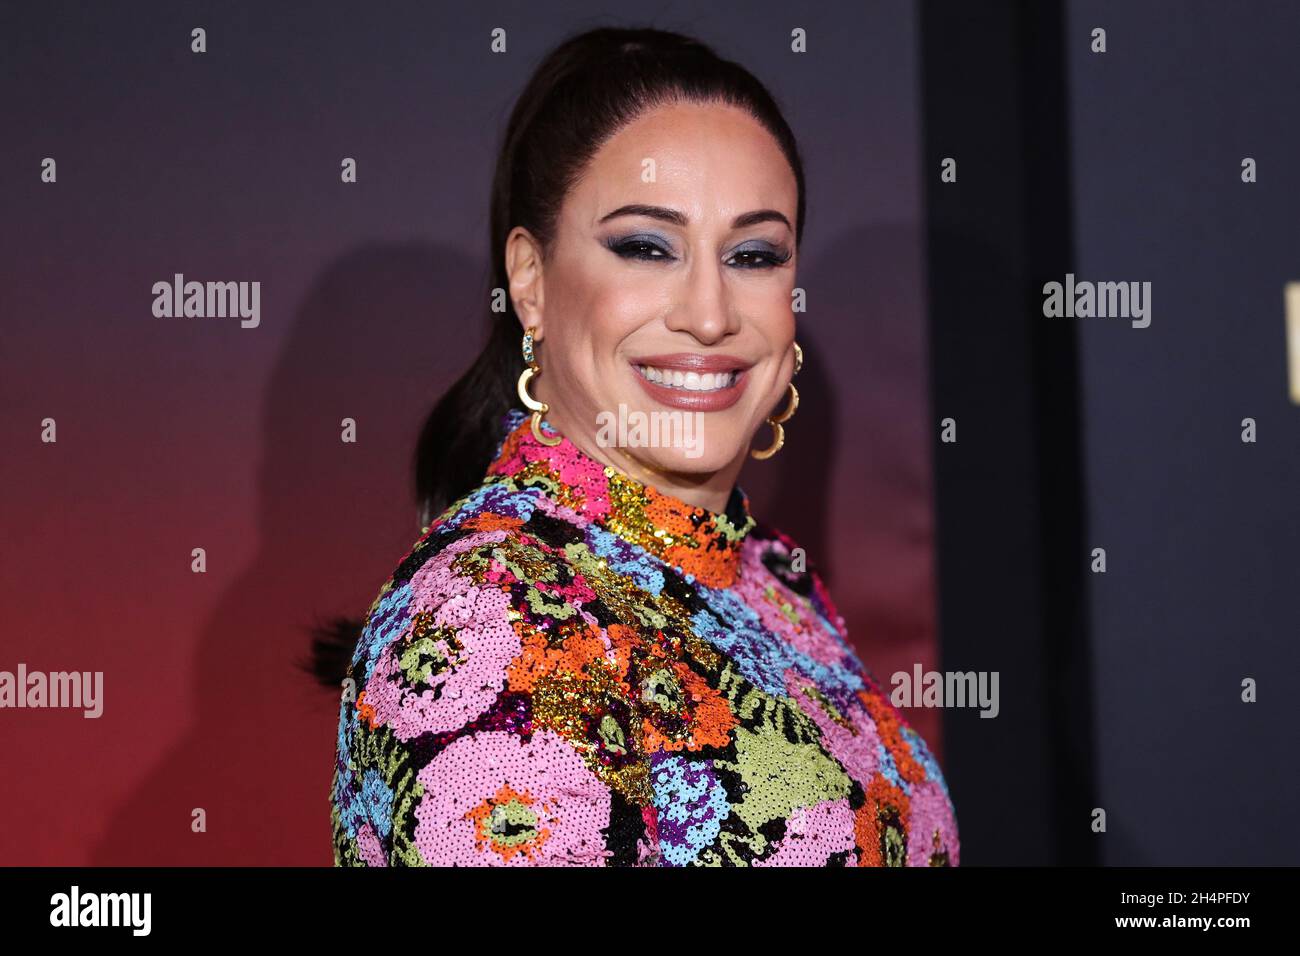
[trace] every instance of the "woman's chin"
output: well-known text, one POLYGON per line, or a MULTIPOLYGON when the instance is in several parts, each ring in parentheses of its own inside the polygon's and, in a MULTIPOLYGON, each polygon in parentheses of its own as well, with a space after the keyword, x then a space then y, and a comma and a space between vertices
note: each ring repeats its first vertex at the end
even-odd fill
POLYGON ((615 448, 653 472, 695 476, 712 474, 731 466, 745 451, 742 418, 737 407, 729 413, 686 412, 682 410, 619 404, 619 413, 603 413, 597 416, 595 444, 607 448, 615 448))
POLYGON ((742 450, 737 443, 703 442, 696 446, 670 447, 628 447, 625 451, 652 472, 689 476, 707 476, 722 470, 733 464, 742 450))

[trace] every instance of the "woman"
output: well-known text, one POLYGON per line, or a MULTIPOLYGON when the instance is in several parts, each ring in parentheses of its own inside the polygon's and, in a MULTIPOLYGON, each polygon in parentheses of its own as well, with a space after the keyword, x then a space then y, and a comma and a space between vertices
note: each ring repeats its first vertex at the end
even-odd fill
POLYGON ((952 806, 937 762, 853 652, 835 605, 795 542, 755 520, 735 479, 746 457, 778 454, 798 398, 792 379, 801 365, 791 301, 805 206, 802 168, 794 138, 769 94, 749 73, 686 37, 652 30, 599 29, 568 40, 542 63, 513 111, 495 172, 491 218, 494 287, 502 290, 487 347, 429 416, 417 461, 418 487, 432 522, 371 605, 345 680, 332 799, 335 860, 339 865, 956 865, 960 851, 952 806))

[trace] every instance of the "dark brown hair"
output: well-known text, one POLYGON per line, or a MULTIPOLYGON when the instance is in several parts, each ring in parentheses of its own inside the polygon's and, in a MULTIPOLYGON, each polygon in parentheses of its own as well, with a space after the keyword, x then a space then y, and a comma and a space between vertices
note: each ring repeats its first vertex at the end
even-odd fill
MULTIPOLYGON (((569 190, 600 146, 643 112, 675 102, 725 103, 747 111, 773 135, 791 167, 797 182, 796 246, 802 238, 805 216, 804 174, 795 138, 771 95, 753 75, 736 63, 720 58, 707 45, 681 34, 649 28, 597 28, 566 39, 540 63, 514 107, 502 139, 491 187, 489 252, 491 289, 508 289, 509 280, 505 264, 505 238, 515 226, 527 227, 545 251, 553 242, 559 211, 569 190)), ((518 402, 514 387, 523 365, 518 351, 522 328, 507 295, 505 311, 490 314, 487 342, 474 362, 433 407, 422 428, 413 459, 417 503, 424 525, 480 483, 500 440, 503 415, 518 402)), ((365 622, 343 618, 314 629, 309 669, 322 684, 337 689, 344 676, 365 622)))

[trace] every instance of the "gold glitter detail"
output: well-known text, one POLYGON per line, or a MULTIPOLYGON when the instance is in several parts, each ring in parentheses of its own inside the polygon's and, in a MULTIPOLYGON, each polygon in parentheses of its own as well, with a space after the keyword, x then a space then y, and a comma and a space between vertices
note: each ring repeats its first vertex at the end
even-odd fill
POLYGON ((434 626, 435 615, 430 612, 422 611, 413 615, 413 629, 405 640, 398 662, 408 682, 413 686, 420 683, 432 685, 435 677, 454 669, 465 662, 464 646, 454 628, 434 626))
MULTIPOLYGON (((665 532, 654 524, 644 513, 649 502, 644 486, 606 466, 605 473, 608 480, 608 493, 610 501, 610 512, 605 524, 609 530, 631 542, 639 545, 662 559, 666 545, 672 544, 671 540, 665 540, 665 532)), ((698 543, 689 539, 682 543, 688 547, 698 547, 698 543)))
POLYGON ((678 599, 665 595, 660 595, 655 598, 655 604, 660 612, 668 621, 671 628, 684 634, 692 634, 694 629, 691 616, 685 606, 678 599))
POLYGON ((618 620, 631 625, 639 625, 652 631, 665 628, 669 621, 659 609, 653 596, 638 587, 630 576, 614 572, 597 564, 582 545, 569 547, 570 553, 580 550, 585 553, 585 559, 575 560, 581 570, 587 583, 618 620))
POLYGON ((597 777, 638 806, 649 805, 653 800, 649 766, 645 759, 641 727, 628 690, 608 661, 597 659, 588 663, 584 676, 567 671, 558 671, 538 679, 532 693, 533 717, 537 725, 551 729, 567 740, 583 756, 584 761, 597 777), (600 751, 612 742, 616 745, 613 754, 630 757, 618 768, 601 761, 600 751), (615 704, 626 716, 626 727, 615 715, 615 704))
POLYGON ((684 645, 687 651, 702 667, 711 672, 716 672, 722 662, 722 655, 702 638, 691 631, 687 631, 684 641, 684 645))
POLYGON ((514 538, 509 538, 493 547, 492 556, 509 570, 518 581, 555 583, 558 579, 559 575, 554 558, 535 545, 522 543, 514 538))

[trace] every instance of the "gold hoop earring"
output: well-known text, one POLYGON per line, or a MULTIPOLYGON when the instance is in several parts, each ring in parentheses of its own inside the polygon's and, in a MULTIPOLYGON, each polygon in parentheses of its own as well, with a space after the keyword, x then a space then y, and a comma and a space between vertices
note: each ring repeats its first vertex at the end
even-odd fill
POLYGON ((536 361, 534 351, 534 335, 535 327, 528 327, 523 338, 522 351, 524 360, 528 367, 520 375, 517 386, 518 395, 523 404, 532 411, 531 430, 534 437, 541 444, 552 447, 558 445, 564 439, 558 434, 553 438, 546 437, 541 430, 542 417, 549 412, 549 405, 533 398, 528 392, 528 384, 534 376, 540 373, 540 367, 536 361))
MULTIPOLYGON (((795 415, 799 402, 799 393, 791 381, 788 385, 788 395, 787 406, 780 414, 769 417, 766 421, 773 428, 773 442, 768 448, 760 450, 751 450, 751 457, 760 460, 766 460, 776 454, 783 446, 785 438, 783 424, 795 415)), ((803 355, 800 347, 796 341, 794 345, 795 355, 795 365, 792 377, 798 374, 803 365, 803 355)))

